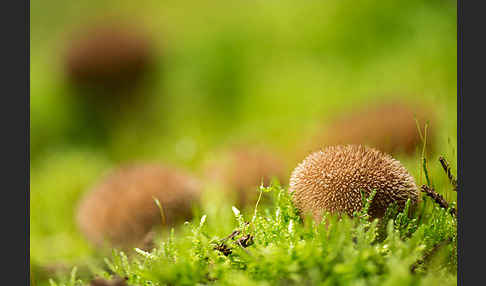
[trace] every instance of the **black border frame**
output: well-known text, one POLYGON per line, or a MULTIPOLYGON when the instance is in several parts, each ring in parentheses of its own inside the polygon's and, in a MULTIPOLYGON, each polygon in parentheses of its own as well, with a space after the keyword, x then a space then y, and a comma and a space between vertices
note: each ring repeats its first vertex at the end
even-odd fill
POLYGON ((457 49, 458 64, 457 68, 458 116, 458 212, 458 285, 484 285, 484 269, 486 253, 485 240, 483 233, 485 214, 484 216, 486 196, 484 180, 485 144, 483 140, 485 108, 482 101, 485 79, 485 73, 486 59, 484 55, 486 45, 483 40, 485 23, 484 9, 478 5, 483 2, 457 0, 457 19, 458 44, 457 49))
POLYGON ((2 66, 3 70, 2 93, 3 104, 1 113, 2 131, 2 161, 4 168, 2 179, 3 187, 2 207, 0 213, 3 223, 2 236, 3 242, 4 260, 6 266, 3 270, 2 285, 30 285, 30 227, 29 223, 30 211, 30 148, 29 144, 30 128, 30 85, 29 81, 30 73, 30 0, 23 1, 7 1, 3 2, 1 22, 3 30, 2 45, 2 66))

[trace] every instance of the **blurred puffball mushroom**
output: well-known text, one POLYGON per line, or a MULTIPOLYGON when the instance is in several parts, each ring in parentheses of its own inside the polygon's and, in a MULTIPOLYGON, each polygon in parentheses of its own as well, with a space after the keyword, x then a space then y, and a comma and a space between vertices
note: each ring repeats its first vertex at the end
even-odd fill
MULTIPOLYGON (((64 57, 64 67, 67 80, 74 95, 72 98, 82 114, 89 114, 89 118, 79 120, 92 121, 105 124, 109 121, 116 122, 122 120, 126 121, 125 116, 136 114, 145 118, 152 113, 148 112, 151 93, 150 89, 154 83, 154 77, 157 66, 156 56, 157 48, 147 32, 136 25, 120 21, 103 21, 91 25, 73 34, 68 42, 64 57)), ((135 116, 131 116, 131 122, 135 116)))
POLYGON ((199 181, 182 171, 158 165, 147 164, 120 168, 109 175, 84 196, 80 203, 77 213, 77 221, 81 230, 89 240, 98 246, 103 246, 107 241, 110 245, 123 247, 142 245, 144 239, 155 225, 171 226, 182 220, 189 219, 192 214, 191 206, 198 201, 201 187, 199 181))
POLYGON ((124 89, 137 83, 147 72, 153 63, 154 59, 152 43, 146 34, 139 29, 126 24, 109 22, 97 24, 80 31, 68 42, 65 58, 65 67, 68 78, 72 83, 78 86, 86 86, 96 88, 102 88, 105 92, 108 91, 124 89))
POLYGON ((345 146, 331 146, 307 156, 291 173, 289 190, 296 206, 302 213, 311 213, 316 221, 320 221, 324 211, 334 213, 351 215, 362 208, 362 190, 368 197, 373 190, 377 190, 369 209, 370 218, 378 218, 384 215, 388 206, 395 202, 401 211, 409 198, 414 206, 419 200, 419 192, 414 179, 400 162, 394 159, 389 155, 372 148, 358 145, 347 145, 345 146))
POLYGON ((251 147, 240 145, 224 151, 211 160, 207 161, 204 167, 204 176, 209 182, 220 185, 231 196, 235 197, 237 205, 241 207, 250 204, 254 204, 258 198, 258 187, 263 183, 264 187, 270 185, 272 178, 278 179, 280 183, 285 183, 285 167, 282 161, 273 153, 261 147, 251 147))
POLYGON ((116 145, 119 141, 129 138, 128 142, 134 142, 139 137, 154 134, 153 130, 163 125, 163 121, 157 119, 159 114, 165 112, 164 105, 156 104, 159 94, 153 89, 159 84, 160 80, 158 57, 159 49, 156 40, 149 35, 150 30, 144 30, 141 24, 122 20, 101 20, 80 28, 77 32, 71 34, 67 42, 62 59, 67 86, 67 92, 72 95, 69 99, 73 114, 72 127, 74 140, 86 140, 89 144, 116 145))
POLYGON ((435 118, 432 112, 423 107, 415 107, 399 101, 389 101, 379 104, 370 106, 366 108, 351 111, 331 121, 327 128, 314 140, 319 146, 312 145, 314 150, 319 147, 348 144, 364 144, 390 154, 396 154, 402 152, 411 156, 418 148, 420 151, 423 146, 423 142, 421 138, 425 136, 427 151, 431 151, 434 145, 435 129, 435 118), (425 134, 425 125, 427 124, 426 136, 425 134))

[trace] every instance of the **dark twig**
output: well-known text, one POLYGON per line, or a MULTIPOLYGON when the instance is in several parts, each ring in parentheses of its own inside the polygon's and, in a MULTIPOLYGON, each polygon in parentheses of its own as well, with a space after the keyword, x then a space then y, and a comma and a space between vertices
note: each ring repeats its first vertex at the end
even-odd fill
POLYGON ((222 243, 220 244, 219 244, 213 248, 213 249, 218 251, 222 253, 223 253, 223 255, 227 256, 231 254, 232 252, 232 251, 226 244, 222 243))
POLYGON ((458 184, 457 186, 457 181, 451 171, 450 167, 445 158, 441 156, 440 158, 439 156, 439 160, 450 182, 453 186, 455 191, 457 192, 458 184))
MULTIPOLYGON (((237 229, 231 233, 231 234, 224 238, 219 241, 213 249, 223 253, 226 256, 230 255, 232 252, 231 248, 227 246, 224 242, 230 239, 234 240, 237 236, 241 234, 241 230, 237 229)), ((244 248, 246 248, 254 243, 252 234, 247 234, 237 239, 234 243, 240 246, 241 247, 249 254, 249 252, 244 248)), ((245 226, 246 226, 250 224, 246 223, 245 226)))
POLYGON ((254 243, 253 238, 253 236, 249 234, 246 235, 238 239, 237 242, 241 247, 245 248, 253 244, 254 243))
POLYGON ((235 242, 237 244, 241 247, 242 247, 243 250, 249 255, 251 255, 249 251, 246 249, 245 248, 239 241, 235 242))
POLYGON ((417 260, 414 264, 412 264, 410 269, 412 273, 416 273, 417 268, 422 265, 428 263, 435 253, 444 246, 449 243, 452 242, 452 238, 448 238, 448 239, 443 240, 438 243, 435 244, 431 250, 426 253, 425 254, 422 259, 417 260))
MULTIPOLYGON (((221 240, 221 241, 225 241, 229 239, 233 239, 240 234, 241 234, 242 229, 241 231, 240 229, 235 229, 231 234, 226 237, 222 239, 221 240)), ((250 223, 249 222, 245 222, 244 226, 243 228, 247 227, 250 223)))
MULTIPOLYGON (((438 193, 433 189, 425 185, 422 185, 421 190, 422 192, 426 193, 426 195, 433 199, 438 204, 443 208, 447 210, 449 209, 449 204, 444 198, 441 194, 438 193)), ((451 208, 450 211, 449 211, 451 215, 456 216, 457 213, 456 212, 455 208, 451 208)))
POLYGON ((241 233, 241 231, 237 229, 238 230, 234 230, 231 234, 221 240, 224 241, 225 241, 229 239, 234 239, 234 237, 235 237, 241 233))
POLYGON ((246 248, 254 243, 253 238, 253 236, 249 234, 248 234, 244 236, 238 239, 237 239, 235 243, 237 243, 246 253, 250 255, 249 251, 247 250, 246 249, 246 248))

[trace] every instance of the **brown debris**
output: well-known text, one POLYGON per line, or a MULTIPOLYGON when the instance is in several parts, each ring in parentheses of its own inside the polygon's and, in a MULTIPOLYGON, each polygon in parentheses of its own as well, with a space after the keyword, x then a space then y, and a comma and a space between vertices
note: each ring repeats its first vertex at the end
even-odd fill
MULTIPOLYGON (((426 195, 433 199, 439 206, 447 210, 448 208, 449 210, 449 204, 442 195, 438 193, 433 189, 429 187, 426 185, 422 185, 421 190, 422 192, 426 193, 426 195)), ((449 211, 451 215, 456 216, 457 214, 457 212, 455 208, 451 208, 450 211, 449 211)))
POLYGON ((439 248, 440 249, 449 243, 453 242, 452 238, 450 238, 440 241, 441 242, 435 244, 431 250, 426 253, 425 254, 422 259, 417 260, 414 264, 411 265, 410 270, 412 273, 416 273, 418 268, 425 265, 430 261, 434 254, 438 252, 439 248))
POLYGON ((454 188, 453 190, 457 192, 457 190, 458 186, 457 181, 451 171, 450 167, 445 158, 441 156, 440 158, 439 156, 439 160, 441 164, 441 165, 445 172, 451 184, 454 188))
POLYGON ((238 236, 241 232, 240 230, 234 230, 230 235, 223 239, 223 240, 234 239, 234 237, 238 236))
POLYGON ((213 249, 218 251, 222 253, 223 253, 223 255, 227 256, 231 254, 232 254, 232 250, 224 243, 219 243, 221 244, 216 245, 213 249))
MULTIPOLYGON (((228 239, 235 240, 236 237, 241 234, 242 231, 239 229, 235 229, 231 234, 224 238, 220 240, 217 244, 213 249, 219 251, 225 255, 226 256, 230 255, 232 252, 231 248, 224 242, 228 240, 228 239)), ((237 239, 233 242, 247 251, 245 248, 246 248, 254 244, 253 236, 251 234, 247 234, 237 239)), ((249 223, 246 223, 245 226, 249 226, 249 223)))
POLYGON ((246 235, 236 240, 236 243, 242 247, 245 248, 252 245, 254 243, 253 238, 253 236, 249 234, 246 235))

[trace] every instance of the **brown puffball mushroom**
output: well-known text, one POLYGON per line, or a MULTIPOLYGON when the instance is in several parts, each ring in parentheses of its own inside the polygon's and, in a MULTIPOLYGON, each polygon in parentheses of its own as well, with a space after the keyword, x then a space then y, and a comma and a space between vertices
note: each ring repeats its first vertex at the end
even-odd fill
POLYGON ((422 107, 414 106, 396 100, 386 102, 350 112, 343 115, 330 122, 328 128, 314 140, 319 146, 314 145, 313 150, 318 147, 349 144, 363 144, 373 147, 390 154, 396 154, 402 152, 408 155, 412 155, 417 149, 421 149, 423 145, 419 132, 415 118, 418 120, 422 135, 424 135, 425 129, 425 125, 428 121, 427 129, 426 146, 428 151, 432 151, 435 135, 435 118, 433 113, 422 107))
POLYGON ((149 69, 154 62, 152 42, 145 33, 131 25, 125 23, 107 22, 101 22, 80 31, 72 37, 67 46, 64 61, 65 69, 69 80, 74 84, 78 86, 85 86, 97 88, 101 88, 106 92, 100 93, 103 95, 110 95, 105 90, 121 90, 134 85, 149 69))
POLYGON ((231 196, 236 195, 236 202, 239 207, 255 203, 258 198, 258 194, 257 190, 263 181, 264 186, 268 186, 274 177, 278 179, 280 183, 285 183, 285 169, 284 164, 277 156, 267 149, 260 147, 239 145, 224 151, 219 154, 214 158, 206 163, 204 167, 204 176, 209 183, 218 184, 231 196))
POLYGON ((145 237, 153 227, 159 225, 170 226, 181 220, 189 219, 192 214, 191 205, 199 199, 200 183, 188 174, 178 170, 158 165, 147 164, 124 167, 114 171, 84 196, 79 205, 77 212, 77 221, 80 228, 87 238, 96 245, 101 247, 107 243, 111 246, 121 247, 141 245, 145 237), (160 211, 153 198, 158 198, 162 207, 165 221, 163 223, 160 211))
POLYGON ((385 214, 387 207, 395 201, 401 211, 410 197, 413 207, 419 200, 419 192, 414 179, 400 162, 394 159, 389 155, 372 148, 359 145, 331 146, 311 154, 304 159, 294 170, 291 175, 289 191, 297 208, 303 213, 311 213, 316 221, 321 221, 323 211, 332 213, 352 215, 354 211, 359 211, 362 207, 361 190, 368 196, 376 189, 376 193, 369 209, 370 218, 380 218, 385 214))

